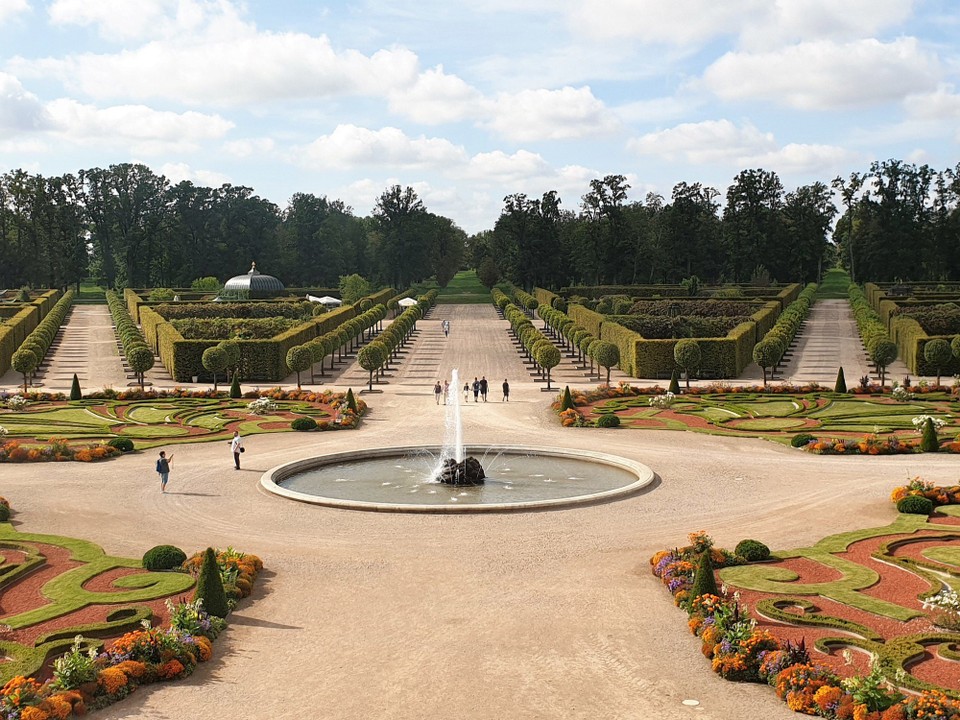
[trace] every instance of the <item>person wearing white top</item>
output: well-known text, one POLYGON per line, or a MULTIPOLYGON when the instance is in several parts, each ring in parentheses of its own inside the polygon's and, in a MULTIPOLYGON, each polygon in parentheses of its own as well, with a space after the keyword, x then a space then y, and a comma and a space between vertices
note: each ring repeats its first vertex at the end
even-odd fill
POLYGON ((240 470, 240 455, 244 450, 242 440, 240 436, 239 431, 235 431, 230 444, 233 455, 236 470, 240 470))

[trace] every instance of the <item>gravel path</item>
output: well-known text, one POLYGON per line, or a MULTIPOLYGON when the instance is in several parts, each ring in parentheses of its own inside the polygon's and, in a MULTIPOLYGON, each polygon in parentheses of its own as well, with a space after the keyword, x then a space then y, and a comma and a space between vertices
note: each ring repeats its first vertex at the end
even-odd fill
POLYGON ((254 595, 231 618, 231 628, 216 645, 214 661, 183 682, 141 690, 97 718, 316 718, 343 719, 483 718, 796 719, 767 687, 727 683, 714 676, 668 594, 649 572, 648 559, 657 549, 685 544, 687 532, 706 528, 723 547, 753 536, 776 549, 807 545, 830 533, 890 523, 894 515, 887 493, 907 477, 918 474, 939 483, 956 482, 956 462, 947 457, 836 458, 805 455, 767 442, 682 433, 560 428, 547 406, 550 396, 527 377, 499 322, 480 306, 462 306, 451 315, 451 338, 437 337, 438 319, 423 322, 417 343, 380 394, 370 395, 371 413, 357 432, 250 436, 242 472, 236 472, 226 443, 176 446, 168 494, 159 494, 151 451, 100 464, 4 465, 0 490, 17 508, 16 525, 24 531, 55 533, 97 541, 110 553, 136 557, 155 544, 174 543, 187 550, 230 545, 262 556, 267 569, 254 595), (475 516, 380 514, 313 507, 266 495, 257 486, 261 473, 287 460, 354 448, 437 442, 442 435, 443 413, 433 402, 431 384, 459 363, 464 374, 511 379, 511 399, 464 407, 467 442, 522 444, 603 450, 645 462, 658 473, 658 482, 645 493, 612 503, 567 510, 475 516), (683 707, 683 699, 698 699, 698 708, 683 707))

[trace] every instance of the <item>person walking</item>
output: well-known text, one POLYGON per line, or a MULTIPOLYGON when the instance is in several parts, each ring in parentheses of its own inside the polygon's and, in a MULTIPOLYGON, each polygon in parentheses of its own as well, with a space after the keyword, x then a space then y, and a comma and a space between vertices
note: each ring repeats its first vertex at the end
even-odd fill
POLYGON ((469 398, 470 387, 469 382, 465 382, 463 388, 463 396, 464 402, 468 402, 469 398))
POLYGON ((505 378, 502 385, 503 398, 502 399, 503 402, 509 401, 509 397, 510 387, 507 379, 505 378))
POLYGON ((474 403, 478 402, 479 395, 480 391, 480 384, 479 380, 476 376, 473 382, 472 387, 474 398, 474 403))
POLYGON ((449 336, 449 322, 445 319, 442 324, 443 330, 446 338, 449 336))
POLYGON ((235 430, 234 435, 230 443, 231 449, 235 464, 235 469, 240 471, 240 457, 241 453, 245 452, 240 434, 238 430, 235 430))
POLYGON ((441 397, 443 390, 442 385, 438 379, 434 387, 435 401, 439 406, 441 397))
POLYGON ((480 392, 483 402, 487 402, 488 386, 488 382, 484 375, 480 381, 480 392))
POLYGON ((172 455, 167 459, 165 451, 159 451, 159 457, 156 463, 156 471, 160 477, 161 485, 161 492, 165 494, 165 488, 169 479, 170 465, 174 456, 172 455))

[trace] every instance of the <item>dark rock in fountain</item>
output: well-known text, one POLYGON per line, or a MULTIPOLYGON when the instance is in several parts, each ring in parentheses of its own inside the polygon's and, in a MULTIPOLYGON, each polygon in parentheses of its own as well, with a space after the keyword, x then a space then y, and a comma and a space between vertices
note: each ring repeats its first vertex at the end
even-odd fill
POLYGON ((455 486, 475 486, 484 484, 485 473, 479 461, 473 457, 468 457, 463 461, 459 463, 452 458, 447 458, 444 462, 439 475, 439 479, 442 483, 455 486))

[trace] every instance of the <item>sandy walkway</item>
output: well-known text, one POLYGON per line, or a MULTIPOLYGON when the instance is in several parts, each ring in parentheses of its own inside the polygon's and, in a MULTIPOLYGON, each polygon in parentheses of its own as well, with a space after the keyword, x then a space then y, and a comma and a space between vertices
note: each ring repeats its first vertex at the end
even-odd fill
MULTIPOLYGON (((559 428, 546 405, 549 397, 532 382, 515 383, 510 403, 469 404, 464 413, 468 441, 602 449, 648 463, 659 475, 659 484, 644 494, 613 503, 572 510, 460 517, 353 512, 302 505, 264 494, 258 488, 260 473, 282 462, 323 452, 439 440, 442 433, 442 410, 435 406, 426 372, 420 378, 411 364, 370 400, 373 411, 358 432, 249 437, 243 472, 234 472, 226 443, 177 446, 168 495, 158 493, 151 451, 99 465, 2 466, 0 493, 12 500, 20 529, 98 540, 108 552, 137 557, 154 544, 170 542, 187 549, 230 545, 262 556, 268 569, 253 599, 232 616, 230 629, 216 646, 217 658, 183 683, 146 689, 97 716, 103 718, 476 718, 796 719, 768 688, 727 683, 714 676, 668 594, 648 572, 647 558, 657 549, 684 544, 687 532, 705 528, 725 547, 751 536, 780 549, 805 545, 833 532, 888 523, 895 513, 886 499, 892 486, 917 473, 937 482, 956 481, 956 462, 947 457, 842 458, 809 456, 768 443, 681 433, 559 428), (696 710, 680 705, 688 697, 702 702, 696 710)), ((473 360, 467 372, 500 379, 517 371, 517 358, 501 347, 499 322, 467 312, 452 324, 464 337, 436 342, 434 373, 465 357, 473 360)), ((426 343, 432 330, 425 326, 418 342, 426 343)))

